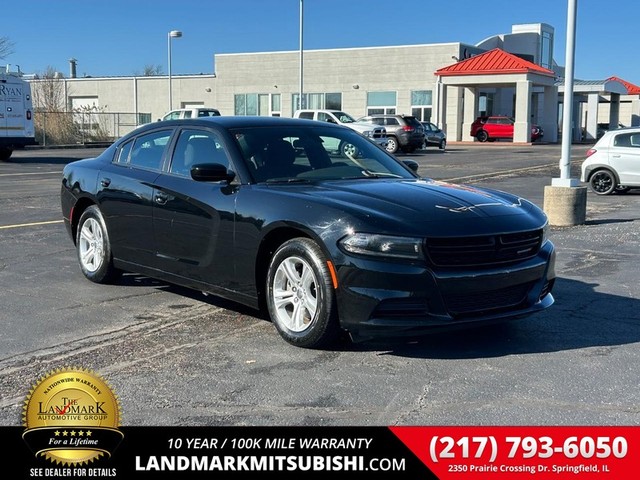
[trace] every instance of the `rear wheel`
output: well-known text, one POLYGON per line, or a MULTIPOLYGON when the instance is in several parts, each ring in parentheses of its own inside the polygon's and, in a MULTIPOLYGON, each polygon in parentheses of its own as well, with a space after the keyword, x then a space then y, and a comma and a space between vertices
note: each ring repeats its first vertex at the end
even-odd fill
POLYGON ((387 137, 387 144, 386 149, 388 153, 395 154, 399 150, 399 146, 398 141, 395 137, 391 136, 387 137))
POLYGON ((296 346, 310 348, 317 348, 327 345, 336 339, 339 331, 336 305, 333 284, 326 257, 317 244, 308 238, 294 238, 284 243, 274 254, 267 273, 266 298, 269 315, 278 332, 285 341, 296 346))
POLYGON ((589 184, 593 192, 599 195, 608 195, 616 191, 617 182, 615 176, 611 171, 604 169, 595 172, 590 176, 589 184))
POLYGON ((80 219, 77 230, 76 243, 78 258, 82 272, 86 278, 96 283, 109 283, 116 279, 120 276, 121 272, 113 266, 111 248, 109 237, 103 217, 98 207, 94 205, 87 208, 83 213, 80 219))
POLYGON ((481 130, 477 132, 476 136, 477 140, 481 142, 485 142, 489 140, 489 136, 487 132, 483 130, 481 130))

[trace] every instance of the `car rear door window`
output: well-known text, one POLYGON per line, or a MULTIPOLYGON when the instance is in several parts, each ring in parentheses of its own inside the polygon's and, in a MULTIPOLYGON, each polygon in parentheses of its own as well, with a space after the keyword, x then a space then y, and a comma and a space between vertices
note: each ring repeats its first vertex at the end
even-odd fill
POLYGON ((130 157, 130 163, 132 166, 159 171, 162 167, 162 163, 164 156, 164 152, 172 133, 172 130, 161 130, 142 135, 135 139, 132 151, 130 157))
POLYGON ((631 134, 626 133, 628 134, 620 134, 615 136, 614 141, 614 146, 617 147, 631 147, 632 145, 631 138, 631 134))

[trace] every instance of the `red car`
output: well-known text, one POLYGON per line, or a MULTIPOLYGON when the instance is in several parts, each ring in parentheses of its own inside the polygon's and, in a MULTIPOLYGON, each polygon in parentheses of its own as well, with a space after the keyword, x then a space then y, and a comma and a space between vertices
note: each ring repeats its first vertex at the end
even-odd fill
MULTIPOLYGON (((515 122, 513 118, 505 116, 484 116, 476 118, 471 127, 471 135, 481 142, 494 141, 497 139, 513 139, 514 125, 515 122)), ((532 125, 531 132, 531 141, 535 141, 543 137, 543 131, 541 127, 537 125, 532 125)))

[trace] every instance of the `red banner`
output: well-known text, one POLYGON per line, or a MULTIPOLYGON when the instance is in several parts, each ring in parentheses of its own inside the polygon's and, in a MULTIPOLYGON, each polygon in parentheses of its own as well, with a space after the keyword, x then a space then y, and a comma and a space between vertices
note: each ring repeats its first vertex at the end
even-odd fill
POLYGON ((515 480, 533 477, 537 480, 552 479, 625 479, 640 478, 640 427, 501 427, 489 426, 485 427, 390 427, 391 431, 441 480, 458 479, 502 479, 515 480))

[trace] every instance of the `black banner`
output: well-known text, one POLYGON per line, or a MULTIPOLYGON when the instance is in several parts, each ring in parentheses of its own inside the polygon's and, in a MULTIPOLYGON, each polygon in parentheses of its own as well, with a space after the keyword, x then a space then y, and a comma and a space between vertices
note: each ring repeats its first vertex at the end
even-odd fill
POLYGON ((169 479, 214 478, 261 478, 275 474, 280 478, 350 478, 357 477, 395 479, 433 479, 437 478, 426 466, 389 428, 383 427, 119 427, 124 438, 111 452, 84 464, 63 464, 34 453, 23 439, 24 427, 2 427, 4 442, 10 449, 6 458, 19 472, 18 478, 56 477, 77 478, 169 479))

